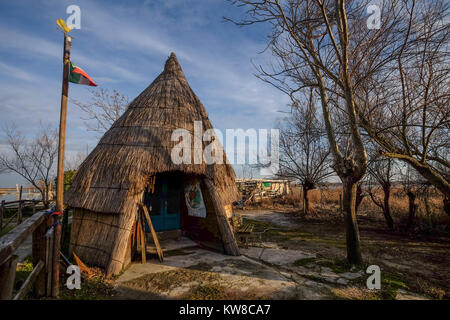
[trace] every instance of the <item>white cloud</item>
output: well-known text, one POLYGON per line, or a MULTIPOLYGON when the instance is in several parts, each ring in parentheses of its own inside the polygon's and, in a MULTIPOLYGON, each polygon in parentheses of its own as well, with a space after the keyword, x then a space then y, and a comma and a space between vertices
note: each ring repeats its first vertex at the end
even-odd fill
POLYGON ((36 81, 37 77, 34 75, 20 68, 18 68, 14 66, 6 64, 0 61, 0 74, 2 74, 11 78, 15 78, 20 80, 31 81, 36 81))

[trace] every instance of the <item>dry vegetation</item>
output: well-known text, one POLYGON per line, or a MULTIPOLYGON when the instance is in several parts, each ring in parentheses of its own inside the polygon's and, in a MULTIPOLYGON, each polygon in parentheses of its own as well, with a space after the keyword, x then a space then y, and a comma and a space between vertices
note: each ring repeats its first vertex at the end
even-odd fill
MULTIPOLYGON (((381 209, 372 202, 369 196, 365 196, 358 210, 357 216, 361 239, 361 247, 365 266, 372 264, 380 265, 385 281, 396 282, 395 290, 403 288, 433 299, 449 299, 450 283, 448 277, 448 266, 450 262, 448 255, 450 248, 450 218, 443 210, 442 194, 435 192, 429 199, 429 212, 427 212, 423 197, 418 197, 417 201, 418 207, 414 227, 407 231, 405 227, 408 215, 408 199, 401 187, 393 187, 390 203, 394 224, 394 230, 390 230, 386 225, 381 209)), ((303 214, 301 201, 302 197, 301 190, 295 187, 292 194, 283 199, 266 200, 245 209, 269 209, 287 216, 294 222, 295 227, 269 231, 264 237, 263 241, 271 241, 282 244, 284 248, 303 250, 316 253, 319 258, 335 263, 345 261, 345 230, 339 204, 339 196, 342 191, 337 189, 322 190, 318 189, 310 191, 310 212, 307 216, 303 214)), ((376 299, 381 298, 372 294, 369 298, 364 284, 358 284, 353 288, 335 291, 336 298, 353 299, 376 299)), ((248 221, 256 224, 256 230, 269 228, 270 222, 261 226, 256 221, 248 221)), ((382 292, 382 299, 390 298, 391 292, 382 292)))
MULTIPOLYGON (((431 234, 445 236, 450 236, 450 217, 444 212, 443 203, 443 197, 440 192, 433 190, 429 199, 429 210, 427 211, 424 197, 419 195, 416 202, 417 206, 417 213, 413 232, 418 233, 431 234)), ((343 219, 340 212, 340 195, 342 198, 342 189, 315 189, 309 191, 310 213, 304 218, 309 219, 316 219, 330 222, 343 219)), ((408 199, 402 187, 392 187, 392 195, 389 202, 395 225, 396 232, 403 232, 408 216, 408 199)), ((263 199, 262 203, 255 203, 248 208, 260 208, 260 207, 277 209, 290 208, 297 210, 300 215, 304 215, 301 209, 303 196, 301 188, 294 187, 291 194, 282 199, 263 199)), ((383 226, 384 220, 381 209, 375 205, 363 188, 363 199, 358 209, 358 219, 366 218, 383 226)), ((382 189, 375 189, 374 194, 382 197, 382 189)))

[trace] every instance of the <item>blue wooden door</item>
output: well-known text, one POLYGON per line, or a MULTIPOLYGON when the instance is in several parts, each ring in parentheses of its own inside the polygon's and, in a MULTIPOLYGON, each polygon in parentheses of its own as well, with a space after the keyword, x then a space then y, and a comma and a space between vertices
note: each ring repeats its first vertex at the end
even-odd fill
MULTIPOLYGON (((150 215, 155 231, 159 231, 179 229, 180 227, 180 216, 181 186, 181 179, 179 175, 159 175, 156 177, 155 190, 153 194, 146 192, 144 194, 144 203, 149 208, 150 215)), ((146 223, 146 231, 149 232, 148 226, 146 223)))

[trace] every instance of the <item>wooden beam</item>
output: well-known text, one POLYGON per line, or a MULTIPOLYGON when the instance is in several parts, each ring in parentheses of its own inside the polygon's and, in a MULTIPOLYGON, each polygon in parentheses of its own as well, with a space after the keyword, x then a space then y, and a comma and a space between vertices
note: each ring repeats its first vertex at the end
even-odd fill
POLYGON ((53 257, 54 249, 53 251, 54 245, 54 230, 49 237, 45 237, 46 239, 46 259, 45 263, 46 267, 46 290, 47 296, 51 296, 52 294, 52 290, 53 268, 53 257))
POLYGON ((140 241, 141 253, 141 260, 142 264, 145 264, 146 262, 146 249, 145 236, 142 222, 144 222, 141 219, 139 222, 138 220, 139 236, 138 241, 140 241))
POLYGON ((13 300, 22 300, 26 295, 29 291, 37 278, 40 274, 44 268, 45 264, 43 261, 39 261, 39 262, 29 275, 25 281, 22 285, 15 297, 14 296, 13 300))
POLYGON ((27 219, 21 224, 5 235, 0 238, 0 263, 8 259, 15 251, 31 234, 46 218, 46 211, 41 211, 27 219))
POLYGON ((9 300, 12 298, 12 294, 16 272, 16 268, 18 260, 18 255, 13 255, 6 261, 0 265, 0 300, 9 300))
POLYGON ((164 259, 163 252, 160 245, 158 238, 153 226, 147 207, 142 203, 138 203, 138 204, 142 210, 149 226, 156 248, 159 260, 160 260, 162 263, 164 259))
POLYGON ((223 243, 225 251, 228 255, 239 256, 240 254, 237 242, 233 232, 229 221, 227 217, 225 208, 218 193, 211 180, 205 178, 205 182, 210 193, 212 202, 213 203, 217 219, 217 222, 223 243))
MULTIPOLYGON (((47 227, 45 223, 41 223, 34 231, 32 237, 32 249, 33 265, 35 268, 40 261, 46 261, 46 239, 45 235, 47 227)), ((46 296, 46 272, 41 272, 37 277, 34 284, 34 295, 38 298, 46 296)), ((45 262, 44 265, 45 268, 45 262)))
POLYGON ((23 188, 24 187, 20 186, 19 198, 18 213, 18 224, 21 224, 23 220, 22 215, 22 207, 23 205, 22 200, 22 196, 23 188))

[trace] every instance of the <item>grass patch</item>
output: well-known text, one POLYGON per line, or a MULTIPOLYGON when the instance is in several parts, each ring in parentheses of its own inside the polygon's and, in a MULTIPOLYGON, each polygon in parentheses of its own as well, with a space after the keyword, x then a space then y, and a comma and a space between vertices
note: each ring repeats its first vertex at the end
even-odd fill
POLYGON ((32 271, 33 269, 32 257, 31 255, 27 257, 26 257, 23 263, 18 263, 16 270, 16 273, 14 283, 13 292, 13 296, 17 293, 24 282, 32 271))
POLYGON ((403 289, 408 290, 409 288, 406 284, 404 280, 395 275, 388 273, 384 272, 381 276, 381 290, 380 294, 383 299, 395 299, 396 296, 399 289, 403 289))
POLYGON ((245 218, 242 219, 243 224, 252 224, 254 227, 254 231, 260 232, 270 228, 280 228, 276 225, 268 222, 264 222, 256 220, 245 218))
POLYGON ((191 290, 183 297, 184 299, 193 300, 216 300, 228 298, 228 297, 223 287, 219 285, 214 285, 210 284, 212 285, 206 285, 198 286, 191 290))
POLYGON ((351 267, 347 260, 345 259, 341 259, 343 260, 322 260, 317 262, 317 265, 331 269, 333 272, 338 273, 342 273, 349 272, 351 268, 351 267))
POLYGON ((316 258, 310 257, 312 258, 307 258, 299 259, 293 262, 293 265, 296 266, 303 266, 307 265, 316 261, 316 258))
POLYGON ((114 290, 112 285, 107 282, 104 278, 100 277, 95 277, 88 279, 82 279, 81 288, 77 289, 69 290, 65 285, 65 281, 61 283, 62 286, 60 294, 60 299, 65 300, 106 300, 111 298, 114 294, 114 290))
POLYGON ((253 224, 255 232, 261 232, 267 230, 264 234, 266 237, 273 238, 270 240, 281 241, 310 241, 322 244, 327 246, 331 246, 339 248, 346 248, 345 240, 332 238, 326 238, 318 236, 315 234, 308 232, 295 228, 291 228, 283 227, 273 224, 269 222, 264 222, 250 219, 246 218, 243 218, 243 224, 253 224))

